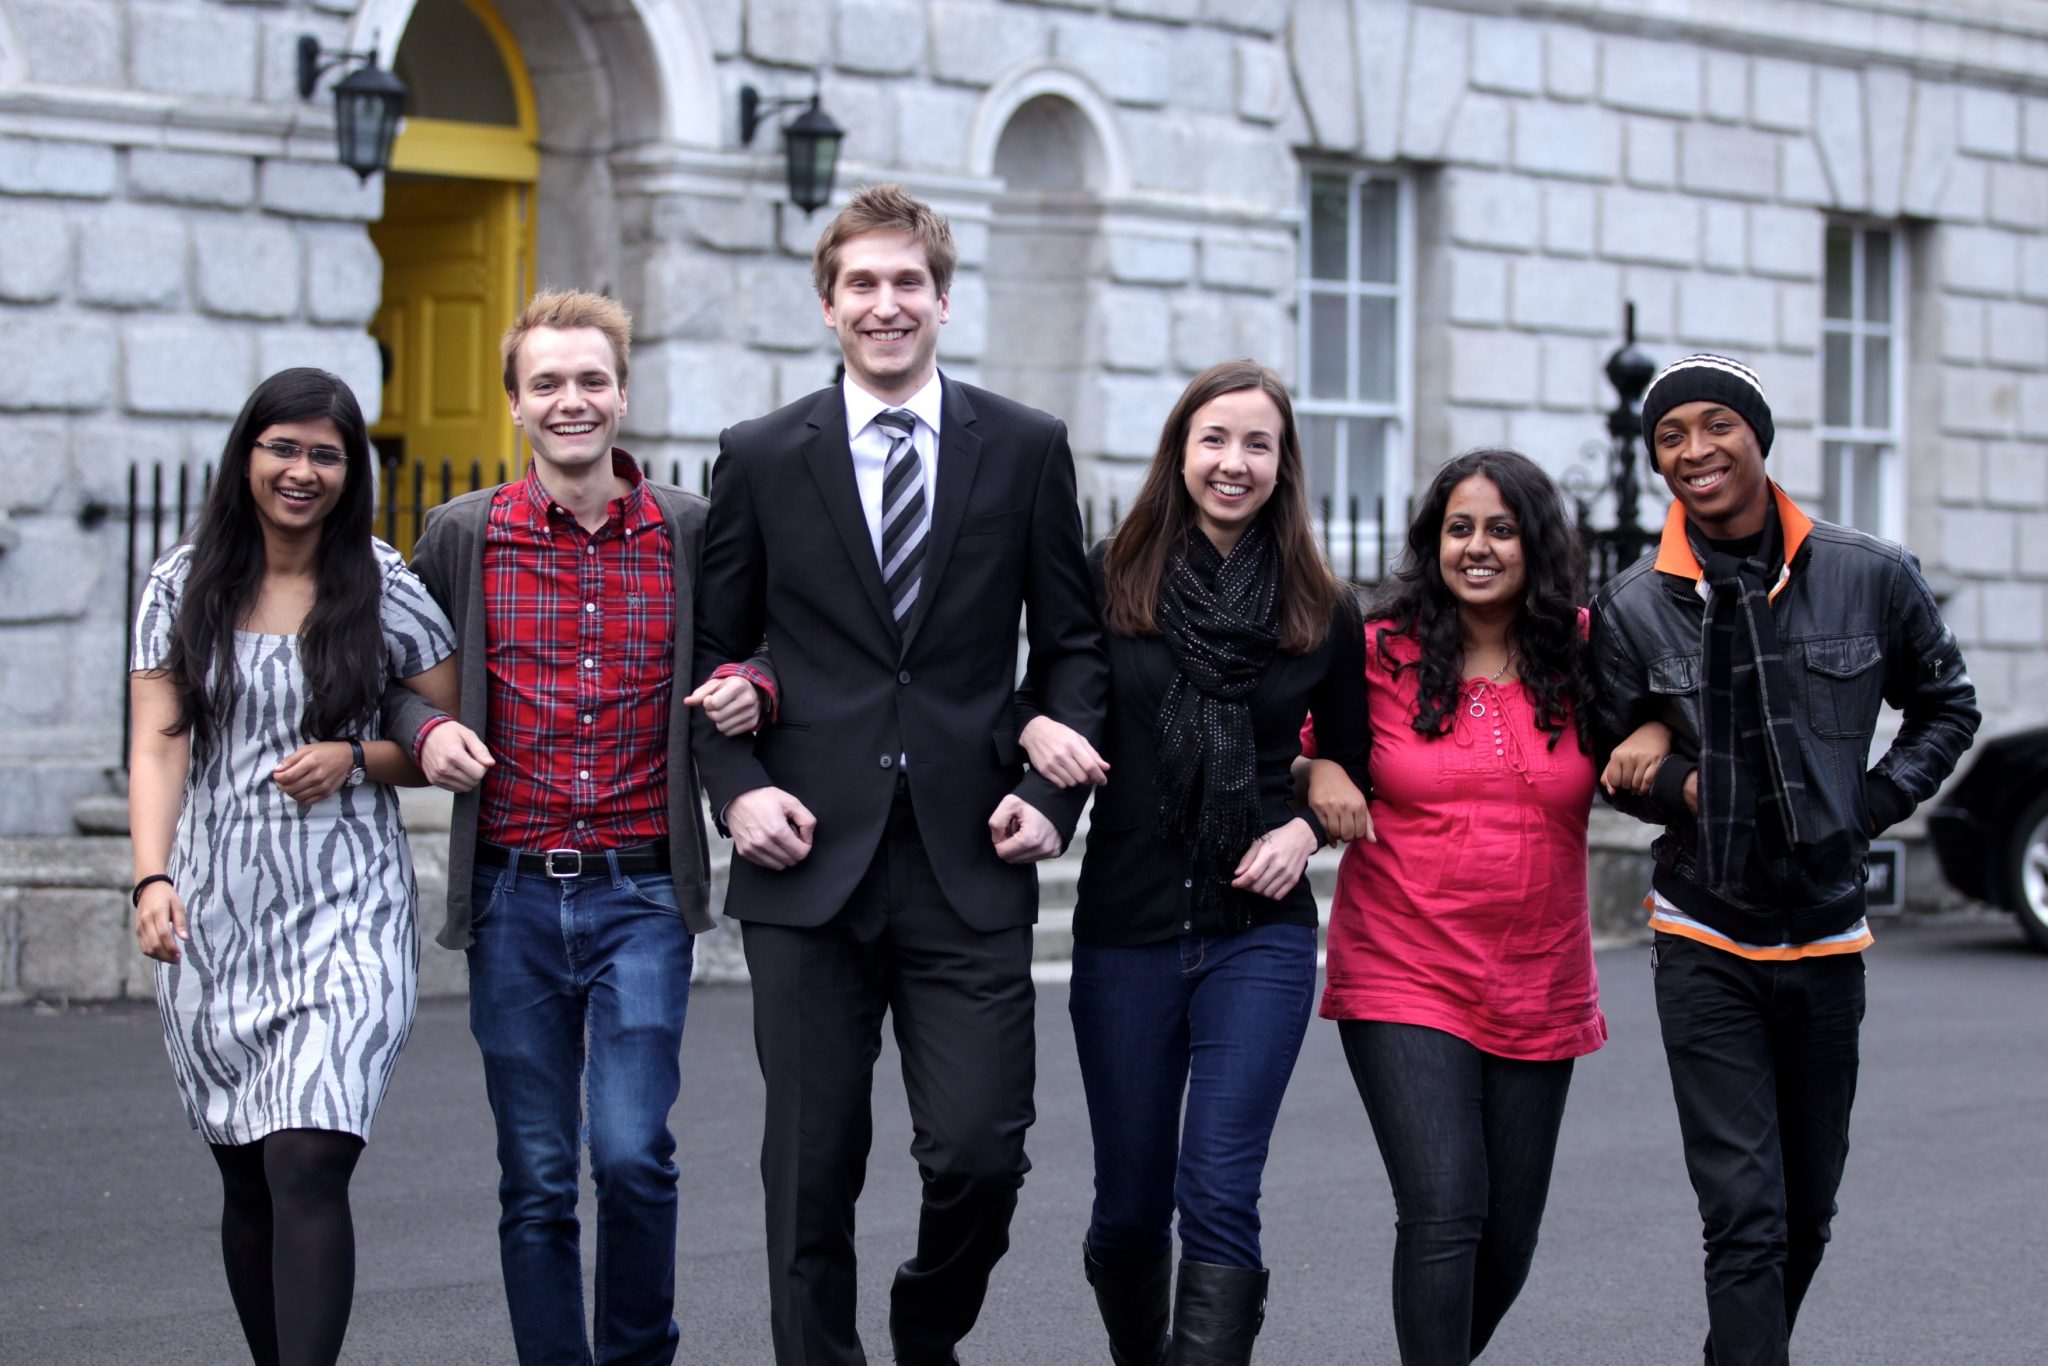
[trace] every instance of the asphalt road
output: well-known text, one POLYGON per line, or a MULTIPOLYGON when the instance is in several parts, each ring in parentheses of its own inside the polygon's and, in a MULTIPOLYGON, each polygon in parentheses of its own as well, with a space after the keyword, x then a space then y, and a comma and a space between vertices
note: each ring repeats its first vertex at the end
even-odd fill
MULTIPOLYGON (((2010 922, 1989 917, 1882 925, 1871 957, 1861 1093, 1836 1239, 1793 1343, 1800 1366, 2048 1361, 2048 1061, 2048 958, 2024 951, 2010 922)), ((53 1013, 24 1007, 0 1011, 0 1354, 5 1363, 223 1363, 246 1360, 217 1261, 217 1176, 175 1099, 153 1010, 128 1007, 53 1013)), ((1577 1070, 1541 1249, 1530 1283, 1483 1360, 1495 1364, 1695 1363, 1704 1326, 1697 1219, 1683 1169, 1650 997, 1646 950, 1632 945, 1599 956, 1612 1042, 1577 1070)), ((513 1360, 496 1263, 493 1143, 478 1063, 459 1001, 426 1004, 355 1182, 359 1282, 345 1362, 501 1363, 513 1360)), ((1257 1360, 1267 1363, 1394 1362, 1387 1284, 1393 1220, 1385 1180, 1331 1026, 1318 1022, 1292 1082, 1267 1175, 1264 1206, 1273 1297, 1257 1360)), ((685 1038, 683 1095, 672 1117, 683 1150, 678 1304, 683 1362, 739 1366, 769 1360, 756 1155, 761 1105, 744 987, 699 989, 685 1038)), ((1039 1118, 1013 1244, 962 1360, 973 1363, 1084 1363, 1107 1359, 1077 1257, 1091 1185, 1087 1135, 1062 985, 1041 986, 1039 1118)), ((875 1158, 860 1211, 864 1334, 876 1362, 888 1360, 884 1320, 888 1276, 910 1249, 916 1206, 909 1126, 891 1053, 877 1076, 875 1158)))

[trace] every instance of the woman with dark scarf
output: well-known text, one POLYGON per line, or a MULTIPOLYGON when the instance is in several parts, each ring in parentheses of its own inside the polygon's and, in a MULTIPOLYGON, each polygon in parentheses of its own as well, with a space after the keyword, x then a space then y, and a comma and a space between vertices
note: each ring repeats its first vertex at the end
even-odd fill
POLYGON ((1261 1257, 1258 1198, 1271 1132, 1314 1005, 1317 909, 1302 871, 1326 834, 1314 816, 1290 804, 1290 772, 1305 715, 1313 708, 1321 754, 1365 774, 1362 623, 1314 540, 1296 427, 1286 387, 1271 370, 1242 359, 1213 366, 1191 382, 1169 415, 1141 493, 1118 531, 1089 557, 1111 658, 1111 702, 1103 756, 1049 718, 1032 716, 1020 734, 1035 768, 1062 783, 1100 781, 1079 879, 1070 1006, 1094 1139, 1096 1197, 1083 1255, 1118 1366, 1190 1366, 1248 1362, 1263 1316, 1268 1276, 1261 1257), (1174 1213, 1182 1249, 1168 1335, 1174 1213))

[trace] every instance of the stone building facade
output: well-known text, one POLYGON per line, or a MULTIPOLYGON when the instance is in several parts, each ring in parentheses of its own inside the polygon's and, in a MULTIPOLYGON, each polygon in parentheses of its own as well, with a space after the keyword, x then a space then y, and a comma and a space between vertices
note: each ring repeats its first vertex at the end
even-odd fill
MULTIPOLYGON (((805 269, 819 216, 787 205, 773 127, 740 143, 738 93, 810 94, 847 130, 839 187, 897 178, 950 213, 964 252, 941 362, 1065 416, 1096 506, 1128 496, 1184 378, 1216 358, 1255 354, 1296 382, 1339 553, 1378 554, 1378 524, 1453 450, 1507 442, 1585 486, 1612 398, 1599 371, 1633 302, 1639 343, 1660 361, 1706 346, 1747 356, 1767 379, 1780 430, 1771 472, 1815 509, 1904 540, 1923 557, 1967 648, 1994 729, 2041 721, 2048 677, 2048 7, 2030 0, 1740 0, 832 0, 0 0, 0 714, 0 835, 58 834, 118 766, 132 466, 195 479, 254 382, 288 363, 338 370, 417 458, 497 461, 511 449, 432 451, 430 426, 392 427, 416 344, 398 327, 440 185, 499 186, 512 278, 610 289, 636 313, 628 447, 695 481, 722 427, 820 386, 835 359, 805 269), (300 35, 377 55, 416 87, 408 172, 360 182, 335 162, 328 95, 299 98, 293 52, 300 35)), ((469 339, 503 326, 479 304, 469 339)))

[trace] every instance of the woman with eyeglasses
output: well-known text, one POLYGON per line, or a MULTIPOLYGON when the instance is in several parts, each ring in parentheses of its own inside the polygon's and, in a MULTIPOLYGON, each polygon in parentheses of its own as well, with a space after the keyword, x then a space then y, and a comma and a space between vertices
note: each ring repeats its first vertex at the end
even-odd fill
POLYGON ((355 1273, 348 1183, 414 1016, 418 955, 415 879, 393 785, 422 783, 410 756, 379 732, 379 698, 396 678, 452 714, 458 702, 451 626, 395 550, 372 537, 374 479, 365 422, 354 395, 336 375, 300 367, 265 379, 236 418, 195 529, 152 568, 138 609, 132 653, 130 795, 137 942, 158 965, 156 991, 173 1069, 189 1119, 209 1143, 223 1182, 222 1248, 229 1288, 256 1363, 334 1363, 347 1326, 355 1273))

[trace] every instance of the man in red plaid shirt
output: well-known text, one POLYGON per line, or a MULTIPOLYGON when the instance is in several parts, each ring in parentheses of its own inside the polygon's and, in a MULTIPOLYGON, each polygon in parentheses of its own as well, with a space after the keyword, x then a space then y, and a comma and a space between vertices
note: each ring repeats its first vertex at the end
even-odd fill
POLYGON ((694 934, 710 929, 708 853, 685 707, 701 707, 722 734, 750 733, 776 698, 764 658, 720 668, 686 696, 694 602, 707 505, 701 497, 648 481, 632 457, 613 445, 627 402, 629 319, 617 302, 588 292, 552 291, 535 296, 503 338, 504 379, 514 421, 526 434, 535 458, 525 479, 458 498, 430 513, 412 563, 460 635, 463 716, 486 718, 483 738, 453 719, 404 702, 395 733, 409 733, 428 779, 459 794, 452 814, 448 914, 438 942, 469 955, 471 1015, 499 1137, 501 1263, 521 1362, 670 1361, 679 1337, 672 1315, 678 1175, 666 1116, 676 1099, 694 934), (580 1124, 586 1122, 599 1210, 596 1322, 585 1331, 577 1215, 580 1124))

